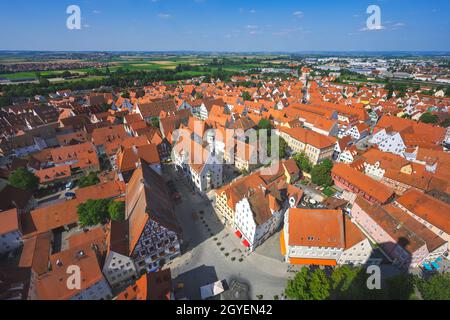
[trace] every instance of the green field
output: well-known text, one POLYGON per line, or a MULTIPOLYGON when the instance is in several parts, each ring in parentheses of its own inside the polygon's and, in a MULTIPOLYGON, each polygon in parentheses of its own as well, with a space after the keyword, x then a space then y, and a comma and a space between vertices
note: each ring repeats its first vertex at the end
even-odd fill
MULTIPOLYGON (((144 56, 119 56, 104 62, 110 63, 109 71, 114 72, 120 69, 131 71, 145 71, 168 70, 174 70, 179 64, 196 66, 207 65, 214 61, 215 57, 204 57, 193 55, 179 56, 173 55, 158 55, 144 56)), ((226 59, 228 63, 220 67, 225 71, 236 72, 257 68, 262 68, 267 66, 270 61, 266 61, 267 57, 262 57, 249 61, 249 63, 242 63, 242 57, 234 56, 226 59)), ((60 78, 61 74, 66 71, 81 74, 95 74, 96 71, 106 72, 108 68, 85 68, 67 70, 49 71, 38 72, 50 80, 60 78)), ((35 79, 37 72, 31 71, 29 72, 21 72, 9 74, 0 74, 0 78, 5 78, 10 80, 29 79, 35 79)), ((205 73, 198 71, 182 71, 181 75, 191 74, 195 77, 205 73)), ((219 70, 219 65, 209 66, 212 70, 219 70)), ((253 57, 247 57, 248 60, 253 57)))

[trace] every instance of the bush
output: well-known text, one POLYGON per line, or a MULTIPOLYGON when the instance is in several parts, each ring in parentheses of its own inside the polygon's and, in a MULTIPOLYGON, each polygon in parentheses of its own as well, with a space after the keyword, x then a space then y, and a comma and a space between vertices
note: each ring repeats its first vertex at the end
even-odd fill
POLYGON ((110 218, 108 209, 110 202, 110 200, 101 199, 103 200, 89 200, 84 203, 79 205, 77 210, 79 222, 80 226, 94 226, 100 224, 105 224, 110 218))
POLYGON ((90 172, 87 176, 80 178, 79 183, 79 187, 82 188, 95 185, 99 183, 100 181, 100 180, 95 172, 90 172))
POLYGON ((125 202, 121 201, 111 201, 108 207, 108 210, 109 216, 112 220, 119 221, 124 221, 125 219, 125 202))
POLYGON ((333 181, 331 175, 331 173, 333 166, 332 162, 330 160, 326 160, 319 164, 317 165, 312 169, 311 174, 312 181, 314 184, 327 187, 333 185, 333 181))
POLYGON ((11 173, 9 177, 9 182, 12 186, 23 190, 28 191, 33 193, 38 190, 40 181, 39 178, 25 168, 19 168, 11 173))
POLYGON ((446 273, 447 274, 442 274, 438 273, 440 274, 435 274, 429 278, 425 279, 415 278, 415 281, 423 299, 428 300, 450 300, 450 274, 446 273))
POLYGON ((312 169, 312 165, 309 159, 304 152, 300 153, 297 153, 293 155, 293 158, 296 162, 298 166, 301 170, 305 172, 310 173, 312 169))
POLYGON ((430 113, 428 112, 425 113, 420 116, 419 121, 424 123, 433 124, 437 123, 439 120, 438 116, 430 113))

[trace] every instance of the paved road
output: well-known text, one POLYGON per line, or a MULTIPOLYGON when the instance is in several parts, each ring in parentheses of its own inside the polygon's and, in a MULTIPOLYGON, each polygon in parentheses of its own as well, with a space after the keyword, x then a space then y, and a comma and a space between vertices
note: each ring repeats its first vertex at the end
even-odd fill
POLYGON ((217 280, 227 280, 228 284, 234 279, 239 280, 249 285, 250 289, 250 297, 253 299, 262 294, 264 299, 273 299, 276 294, 279 298, 284 291, 287 280, 290 275, 287 271, 287 265, 273 253, 279 249, 277 234, 266 242, 265 247, 276 243, 276 247, 266 251, 262 248, 249 255, 239 240, 233 235, 233 230, 225 229, 216 216, 210 201, 192 192, 192 188, 183 180, 178 180, 172 169, 166 167, 165 172, 175 183, 184 200, 176 206, 176 213, 183 231, 182 256, 169 264, 176 287, 178 283, 184 283, 183 295, 190 299, 199 299, 200 287, 217 280))

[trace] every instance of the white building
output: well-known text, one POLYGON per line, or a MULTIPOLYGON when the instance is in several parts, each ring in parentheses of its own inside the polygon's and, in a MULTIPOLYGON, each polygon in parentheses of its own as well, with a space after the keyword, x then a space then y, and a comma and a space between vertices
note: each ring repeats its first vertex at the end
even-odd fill
POLYGON ((366 237, 350 219, 339 210, 319 210, 295 209, 290 209, 286 212, 282 243, 285 247, 282 247, 282 253, 285 257, 286 262, 290 264, 307 265, 326 265, 330 266, 350 264, 351 265, 363 265, 367 263, 370 258, 372 251, 370 243, 366 237))
POLYGON ((262 187, 255 190, 249 190, 249 194, 236 204, 234 224, 237 236, 241 237, 243 245, 252 251, 270 237, 279 227, 282 222, 284 213, 287 208, 287 202, 283 203, 280 193, 275 189, 268 190, 262 187))
POLYGON ((353 139, 358 141, 368 136, 370 132, 369 131, 369 126, 363 123, 359 123, 359 124, 352 126, 347 130, 346 135, 350 135, 353 139))
POLYGON ((352 146, 346 149, 342 152, 340 154, 338 157, 337 161, 340 162, 344 163, 349 164, 354 162, 355 158, 358 154, 357 150, 355 146, 352 146))
POLYGON ((182 170, 195 187, 201 192, 206 192, 219 187, 223 184, 223 163, 216 157, 215 153, 210 151, 211 147, 204 147, 193 140, 188 141, 184 139, 180 139, 180 140, 173 150, 172 155, 173 160, 178 169, 182 170))
POLYGON ((121 222, 111 221, 109 240, 109 249, 102 271, 114 292, 119 292, 133 283, 138 277, 137 271, 133 261, 129 256, 128 240, 128 229, 127 222, 121 222))
POLYGON ((382 129, 375 134, 373 136, 370 140, 370 143, 377 145, 380 150, 384 152, 388 152, 393 153, 398 155, 402 155, 406 149, 406 146, 399 132, 386 133, 386 129, 382 129))

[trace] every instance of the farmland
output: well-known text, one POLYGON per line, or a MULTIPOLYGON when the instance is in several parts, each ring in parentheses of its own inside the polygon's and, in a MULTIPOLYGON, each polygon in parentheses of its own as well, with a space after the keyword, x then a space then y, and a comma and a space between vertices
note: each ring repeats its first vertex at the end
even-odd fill
MULTIPOLYGON (((100 61, 109 66, 98 68, 92 67, 88 68, 70 69, 46 71, 31 71, 0 74, 0 79, 4 79, 12 81, 31 80, 37 80, 38 77, 43 77, 50 80, 55 79, 61 80, 64 72, 69 72, 77 76, 77 79, 88 79, 93 76, 101 76, 120 71, 134 72, 132 71, 147 72, 162 70, 175 70, 178 65, 203 66, 208 67, 209 71, 216 71, 220 69, 229 72, 237 72, 257 68, 263 68, 272 65, 278 65, 288 61, 281 58, 275 61, 268 60, 265 56, 260 57, 246 56, 235 56, 221 60, 216 57, 209 56, 187 55, 164 55, 116 55, 100 61)), ((0 64, 22 63, 26 64, 28 60, 22 57, 18 58, 12 57, 8 59, 0 58, 0 64)), ((198 76, 204 74, 206 69, 191 71, 192 76, 198 76)), ((63 60, 43 60, 42 63, 56 63, 63 60)))

